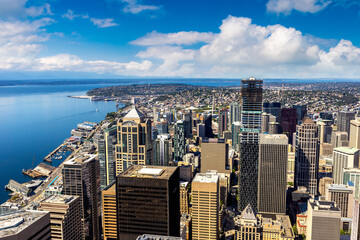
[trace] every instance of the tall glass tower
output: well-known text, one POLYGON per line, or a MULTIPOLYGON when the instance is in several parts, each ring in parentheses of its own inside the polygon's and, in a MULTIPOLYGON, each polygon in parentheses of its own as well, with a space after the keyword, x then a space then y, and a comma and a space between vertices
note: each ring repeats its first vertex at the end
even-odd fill
POLYGON ((243 211, 249 203, 256 213, 257 211, 258 173, 259 138, 261 132, 261 121, 263 89, 262 88, 263 81, 252 78, 247 79, 243 79, 241 85, 242 102, 241 113, 240 145, 240 160, 239 183, 239 201, 238 205, 239 211, 243 211))

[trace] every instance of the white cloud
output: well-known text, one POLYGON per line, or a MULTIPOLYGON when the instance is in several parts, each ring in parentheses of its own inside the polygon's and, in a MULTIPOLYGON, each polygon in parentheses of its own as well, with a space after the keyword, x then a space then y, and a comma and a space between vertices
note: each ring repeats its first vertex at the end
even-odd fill
POLYGON ((138 0, 122 0, 120 1, 126 4, 126 5, 123 9, 124 12, 129 13, 137 14, 144 11, 151 11, 158 10, 161 8, 158 6, 152 5, 148 5, 140 4, 138 0))
POLYGON ((118 24, 114 22, 113 23, 114 19, 110 18, 102 19, 90 18, 90 21, 99 28, 105 28, 114 26, 118 26, 118 24))
POLYGON ((202 32, 198 32, 192 31, 188 32, 182 31, 182 32, 163 34, 165 33, 159 33, 155 31, 150 33, 149 33, 143 37, 142 37, 131 42, 131 44, 143 46, 164 45, 168 45, 166 44, 173 45, 191 45, 199 42, 203 42, 207 43, 209 42, 214 38, 215 34, 211 33, 202 32))
POLYGON ((76 18, 80 17, 84 19, 88 19, 89 18, 88 14, 74 14, 73 10, 71 10, 69 9, 66 13, 62 15, 62 17, 72 21, 73 20, 76 18))
POLYGON ((31 17, 35 17, 43 15, 53 15, 50 9, 50 5, 49 4, 45 4, 41 6, 35 6, 25 7, 27 0, 0 0, 0 18, 4 18, 4 19, 8 18, 25 17, 29 16, 31 17))
POLYGON ((322 10, 329 5, 332 1, 328 0, 269 0, 267 4, 266 3, 267 11, 275 13, 279 14, 281 13, 285 14, 289 14, 292 10, 296 10, 305 13, 314 13, 318 12, 322 10))

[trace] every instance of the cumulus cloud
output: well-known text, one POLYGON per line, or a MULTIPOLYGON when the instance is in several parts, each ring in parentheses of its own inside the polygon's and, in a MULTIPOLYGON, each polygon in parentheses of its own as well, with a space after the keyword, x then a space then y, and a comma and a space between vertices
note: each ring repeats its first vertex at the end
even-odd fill
POLYGON ((43 15, 52 15, 51 9, 49 4, 45 4, 41 6, 35 6, 25 7, 27 0, 0 0, 0 18, 7 19, 5 18, 24 17, 30 16, 31 17, 35 17, 43 15))
POLYGON ((90 17, 90 21, 99 28, 105 28, 114 26, 118 26, 118 24, 114 22, 114 19, 110 18, 103 19, 91 18, 90 17))
POLYGON ((76 18, 80 17, 84 19, 88 19, 89 18, 88 14, 75 14, 74 11, 69 9, 66 13, 62 15, 62 17, 72 21, 73 20, 76 18))
POLYGON ((328 0, 269 0, 266 6, 268 12, 271 12, 279 14, 281 13, 284 14, 289 14, 291 11, 296 10, 305 13, 314 13, 318 12, 322 10, 329 5, 332 1, 328 0))
POLYGON ((120 1, 126 4, 124 8, 123 9, 124 12, 127 13, 137 14, 144 11, 150 11, 159 10, 160 8, 159 6, 151 5, 145 5, 138 2, 140 1, 136 0, 122 0, 120 1))
POLYGON ((209 42, 214 38, 215 34, 211 33, 200 32, 192 31, 187 32, 183 31, 175 33, 167 33, 169 34, 159 33, 155 31, 149 33, 143 37, 140 38, 129 43, 136 45, 144 46, 165 45, 191 45, 196 43, 203 42, 207 43, 209 42))

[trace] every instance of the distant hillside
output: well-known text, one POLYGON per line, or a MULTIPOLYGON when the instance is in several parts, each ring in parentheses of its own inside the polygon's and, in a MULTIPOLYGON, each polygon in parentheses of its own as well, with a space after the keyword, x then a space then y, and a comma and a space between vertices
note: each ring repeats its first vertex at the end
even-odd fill
POLYGON ((134 85, 129 85, 115 86, 100 88, 93 89, 87 92, 87 95, 94 96, 118 97, 126 95, 155 95, 172 94, 184 91, 198 89, 207 89, 212 88, 207 86, 199 86, 183 84, 132 84, 134 85))

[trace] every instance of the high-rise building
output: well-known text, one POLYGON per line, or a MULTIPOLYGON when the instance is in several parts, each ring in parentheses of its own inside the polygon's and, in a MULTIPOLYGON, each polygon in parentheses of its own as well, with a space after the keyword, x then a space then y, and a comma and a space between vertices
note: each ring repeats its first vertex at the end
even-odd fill
POLYGON ((350 134, 349 147, 354 147, 358 149, 360 149, 360 120, 358 119, 354 120, 351 120, 350 123, 350 134))
POLYGON ((200 138, 204 138, 205 136, 205 124, 200 123, 198 124, 197 125, 197 136, 200 138))
POLYGON ((192 136, 192 113, 190 109, 190 112, 185 113, 183 117, 183 121, 185 133, 185 137, 187 138, 191 138, 192 136))
POLYGON ((201 144, 201 172, 204 173, 208 171, 209 170, 216 170, 220 173, 230 173, 232 169, 232 165, 229 161, 228 152, 229 152, 228 145, 223 139, 203 139, 202 143, 201 144))
POLYGON ((152 142, 151 137, 151 120, 146 118, 134 105, 133 107, 123 118, 119 120, 117 124, 118 132, 118 142, 116 145, 116 175, 126 170, 129 166, 134 165, 143 165, 151 163, 152 142))
POLYGON ((296 131, 296 126, 298 121, 297 118, 297 110, 294 108, 282 108, 281 111, 280 125, 282 132, 288 136, 289 142, 290 143, 294 142, 293 141, 293 135, 296 131))
POLYGON ((330 120, 332 124, 333 120, 333 113, 330 111, 322 111, 324 112, 320 112, 320 114, 319 114, 321 119, 324 120, 330 120))
POLYGON ((287 178, 288 145, 288 138, 282 134, 277 135, 261 134, 260 137, 259 162, 258 198, 258 212, 264 214, 270 214, 274 215, 279 214, 285 214, 286 210, 286 200, 287 178))
POLYGON ((241 91, 242 99, 241 119, 242 125, 240 137, 240 159, 239 163, 240 167, 239 172, 239 201, 238 205, 241 212, 249 203, 256 213, 257 211, 257 198, 258 176, 258 166, 259 144, 259 134, 261 131, 261 121, 263 89, 262 88, 263 81, 252 78, 247 79, 243 79, 241 91))
POLYGON ((307 105, 293 105, 292 108, 295 108, 297 113, 297 119, 299 124, 300 124, 305 116, 306 116, 307 112, 307 105))
POLYGON ((115 158, 115 146, 117 142, 117 128, 116 126, 112 126, 111 128, 105 129, 102 137, 103 138, 98 141, 98 153, 100 169, 100 187, 101 189, 105 188, 108 184, 115 180, 116 173, 115 158))
POLYGON ((241 215, 238 215, 235 219, 235 239, 238 240, 261 240, 261 224, 259 219, 258 219, 250 205, 249 203, 243 211, 242 211, 241 215))
POLYGON ((268 127, 268 133, 271 134, 278 134, 282 131, 280 131, 280 126, 278 122, 269 122, 268 127))
POLYGON ((354 187, 354 198, 359 199, 360 197, 360 169, 358 168, 344 168, 343 171, 343 180, 342 184, 347 185, 351 182, 353 183, 354 187))
POLYGON ((149 166, 133 165, 124 172, 116 177, 116 181, 118 233, 118 239, 125 240, 133 240, 138 236, 145 233, 152 234, 160 234, 166 236, 180 236, 180 220, 179 171, 178 167, 149 166))
POLYGON ((264 102, 263 105, 263 112, 271 114, 271 115, 275 116, 276 120, 274 121, 277 122, 280 120, 281 111, 280 113, 281 106, 281 103, 279 102, 264 102))
POLYGON ((114 180, 113 182, 108 185, 101 193, 102 197, 102 224, 103 234, 104 240, 113 240, 117 239, 117 224, 116 203, 116 185, 114 180))
POLYGON ((209 138, 213 138, 214 136, 212 126, 212 115, 209 115, 204 118, 205 130, 205 137, 209 138))
POLYGON ((360 202, 359 198, 355 198, 353 204, 353 213, 352 217, 351 234, 351 240, 359 240, 360 238, 360 202))
POLYGON ((99 214, 98 212, 100 204, 100 198, 99 200, 100 190, 99 161, 96 159, 97 155, 87 155, 78 158, 76 157, 69 160, 64 163, 62 172, 63 184, 63 191, 64 195, 75 195, 80 197, 81 203, 81 215, 82 219, 83 235, 85 239, 100 239, 99 226, 99 214))
POLYGON ((315 123, 309 118, 304 118, 302 124, 297 126, 296 141, 295 167, 295 186, 302 186, 306 187, 311 195, 316 195, 318 190, 318 179, 319 157, 319 144, 317 127, 315 123))
POLYGON ((326 186, 325 200, 335 202, 336 206, 340 208, 341 212, 341 217, 346 218, 351 218, 352 216, 353 194, 353 190, 349 187, 347 185, 339 184, 330 184, 326 186))
POLYGON ((270 114, 271 113, 264 113, 266 112, 262 113, 261 118, 262 118, 261 121, 261 133, 268 133, 269 131, 269 124, 273 122, 276 122, 276 117, 270 114))
POLYGON ((230 122, 229 120, 230 125, 234 123, 235 122, 239 122, 241 118, 240 117, 240 104, 238 103, 231 103, 230 106, 230 122))
POLYGON ((221 109, 220 111, 219 109, 218 122, 219 126, 218 127, 218 135, 219 137, 223 137, 224 130, 225 131, 227 131, 228 125, 228 113, 227 109, 221 109))
POLYGON ((326 201, 320 201, 316 200, 314 201, 308 200, 307 216, 307 220, 306 239, 309 240, 340 240, 340 233, 341 213, 340 209, 332 202, 326 201))
POLYGON ((350 132, 350 121, 355 119, 355 112, 349 111, 340 111, 338 112, 337 121, 337 131, 343 132, 347 132, 349 136, 350 132))
POLYGON ((156 125, 156 129, 158 130, 158 134, 163 134, 168 133, 168 122, 166 121, 162 122, 158 122, 156 125))
POLYGON ((233 122, 232 125, 232 132, 231 130, 232 136, 232 146, 235 151, 239 152, 240 148, 240 138, 241 126, 241 122, 233 122))
POLYGON ((332 124, 331 120, 321 120, 323 119, 317 121, 317 122, 319 134, 319 138, 320 144, 325 143, 331 143, 332 132, 332 128, 331 124, 332 124))
POLYGON ((184 122, 180 120, 176 122, 176 123, 174 126, 174 160, 177 161, 181 161, 183 157, 186 153, 186 144, 185 131, 184 122))
POLYGON ((0 239, 7 240, 21 240, 30 239, 47 240, 51 239, 50 217, 50 213, 45 211, 32 211, 26 210, 24 211, 19 211, 12 213, 1 215, 0 216, 1 229, 0 232, 0 239))
POLYGON ((326 190, 326 186, 329 184, 333 184, 333 178, 328 177, 324 177, 320 179, 319 182, 319 191, 320 195, 325 196, 326 190))
POLYGON ((172 156, 172 145, 171 138, 170 134, 160 134, 162 135, 158 135, 156 140, 154 144, 154 154, 153 165, 164 166, 168 166, 172 156))
POLYGON ((338 148, 334 148, 333 153, 333 173, 334 183, 337 184, 343 184, 343 169, 346 168, 358 168, 359 166, 359 162, 360 150, 355 148, 344 147, 340 147, 338 148))
POLYGON ((185 214, 189 214, 189 186, 190 188, 189 182, 180 182, 180 211, 181 215, 185 214))
POLYGON ((193 219, 192 232, 192 240, 218 240, 219 238, 219 182, 219 176, 216 174, 198 173, 194 178, 192 184, 192 215, 193 219))
POLYGON ((76 196, 62 195, 52 195, 40 202, 39 210, 46 211, 50 212, 51 235, 51 239, 61 239, 65 240, 76 239, 82 239, 83 235, 81 220, 81 204, 80 197, 76 196))
POLYGON ((349 145, 348 137, 348 133, 347 132, 343 132, 333 131, 332 134, 331 140, 331 144, 332 144, 334 148, 341 147, 348 147, 349 145))

